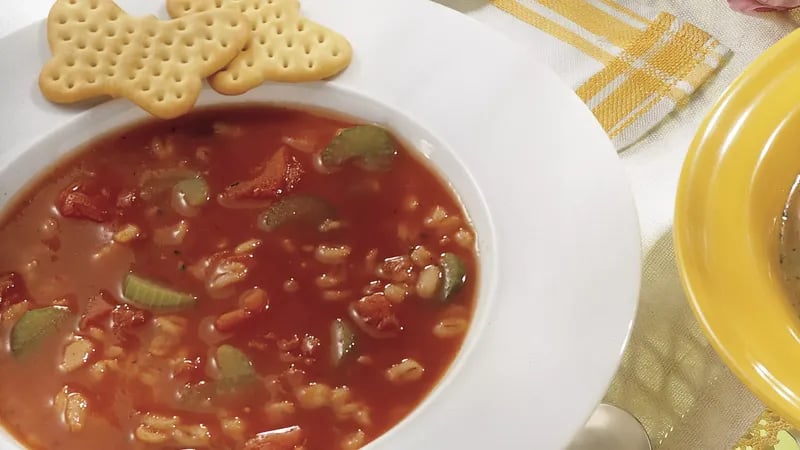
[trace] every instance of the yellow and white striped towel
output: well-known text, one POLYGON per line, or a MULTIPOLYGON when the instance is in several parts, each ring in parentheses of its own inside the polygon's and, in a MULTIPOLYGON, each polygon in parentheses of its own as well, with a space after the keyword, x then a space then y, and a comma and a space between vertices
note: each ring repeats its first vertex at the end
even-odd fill
MULTIPOLYGON (((730 52, 708 33, 667 13, 655 11, 640 2, 628 0, 490 0, 494 7, 482 7, 469 14, 507 33, 517 34, 518 42, 527 43, 535 54, 555 69, 563 79, 572 84, 576 92, 593 112, 619 151, 635 142, 686 100, 721 64, 730 52), (519 27, 520 20, 534 26, 519 27)), ((439 0, 452 6, 464 0, 439 0)))

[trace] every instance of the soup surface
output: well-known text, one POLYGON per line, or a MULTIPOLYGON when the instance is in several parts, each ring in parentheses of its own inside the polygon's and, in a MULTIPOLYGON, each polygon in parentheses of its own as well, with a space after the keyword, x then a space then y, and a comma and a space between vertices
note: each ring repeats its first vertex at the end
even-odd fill
POLYGON ((800 183, 800 177, 795 182, 786 205, 783 212, 780 234, 780 263, 786 288, 788 289, 794 306, 800 315, 800 193, 798 186, 800 183))
POLYGON ((264 450, 358 449, 411 413, 442 376, 460 348, 474 308, 478 275, 474 232, 449 186, 383 129, 292 109, 251 106, 199 110, 177 120, 145 122, 100 138, 50 171, 9 208, 0 225, 0 415, 6 428, 28 447, 53 449, 198 448, 264 450))

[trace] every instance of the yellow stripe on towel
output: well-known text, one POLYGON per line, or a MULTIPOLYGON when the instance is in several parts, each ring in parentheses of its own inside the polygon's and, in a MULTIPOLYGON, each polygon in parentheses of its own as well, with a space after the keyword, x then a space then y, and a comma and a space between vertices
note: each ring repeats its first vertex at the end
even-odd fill
POLYGON ((494 0, 493 4, 497 7, 533 26, 534 26, 568 44, 579 49, 588 56, 601 62, 611 61, 614 56, 591 42, 566 28, 558 23, 548 19, 514 0, 494 0))
POLYGON ((708 33, 667 13, 653 11, 645 6, 633 4, 630 0, 491 0, 494 6, 547 33, 601 64, 602 68, 586 75, 574 88, 577 94, 593 112, 619 150, 636 141, 678 106, 686 102, 694 91, 713 74, 729 51, 708 33))

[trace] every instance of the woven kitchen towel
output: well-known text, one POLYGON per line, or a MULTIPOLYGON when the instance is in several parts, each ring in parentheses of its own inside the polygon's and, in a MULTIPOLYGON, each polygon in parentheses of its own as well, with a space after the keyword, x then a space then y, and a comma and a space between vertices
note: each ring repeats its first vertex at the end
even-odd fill
MULTIPOLYGON (((474 16, 498 27, 508 29, 508 22, 521 20, 531 25, 528 30, 517 29, 516 34, 531 34, 520 38, 555 69, 563 79, 572 84, 576 92, 590 108, 608 133, 617 149, 621 150, 634 143, 690 97, 713 73, 729 54, 729 50, 707 32, 670 14, 657 11, 628 0, 492 0, 493 8, 486 8, 474 1, 474 16), (509 14, 497 14, 497 8, 509 14)), ((441 0, 449 4, 463 10, 464 0, 441 0)))

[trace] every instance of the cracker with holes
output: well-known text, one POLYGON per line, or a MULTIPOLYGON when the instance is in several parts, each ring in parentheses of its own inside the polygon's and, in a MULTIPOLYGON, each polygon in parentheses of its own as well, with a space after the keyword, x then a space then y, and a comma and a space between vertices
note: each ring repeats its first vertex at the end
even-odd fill
POLYGON ((40 72, 39 85, 45 97, 56 103, 71 103, 102 96, 121 97, 127 98, 157 117, 172 118, 188 112, 197 100, 205 78, 221 69, 237 56, 250 38, 249 22, 238 11, 216 9, 168 21, 161 21, 153 16, 137 18, 128 15, 110 0, 57 0, 49 13, 47 27, 49 45, 53 55, 40 72))
POLYGON ((172 18, 200 12, 216 10, 227 10, 240 11, 251 23, 252 34, 244 50, 223 70, 208 79, 213 88, 221 93, 231 95, 241 94, 266 81, 293 82, 318 81, 336 75, 349 65, 352 55, 352 46, 343 36, 302 16, 300 12, 300 3, 296 0, 167 0, 167 9, 172 18))

